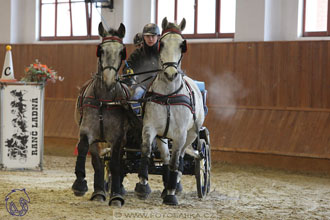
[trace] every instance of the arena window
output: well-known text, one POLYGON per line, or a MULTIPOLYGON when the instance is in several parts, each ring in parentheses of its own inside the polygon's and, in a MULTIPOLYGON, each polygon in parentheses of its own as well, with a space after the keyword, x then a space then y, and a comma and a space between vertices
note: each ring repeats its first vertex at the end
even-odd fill
POLYGON ((98 25, 101 20, 101 17, 95 7, 92 7, 92 3, 88 3, 84 0, 40 0, 40 29, 39 40, 85 40, 98 39, 98 25))
POLYGON ((180 22, 184 16, 187 22, 186 29, 182 32, 186 38, 233 38, 235 30, 236 1, 237 0, 156 0, 156 22, 160 27, 163 18, 167 17, 168 21, 175 21, 180 22))
POLYGON ((330 18, 329 14, 330 8, 329 0, 304 0, 304 10, 303 31, 303 36, 307 37, 312 36, 330 36, 330 18))

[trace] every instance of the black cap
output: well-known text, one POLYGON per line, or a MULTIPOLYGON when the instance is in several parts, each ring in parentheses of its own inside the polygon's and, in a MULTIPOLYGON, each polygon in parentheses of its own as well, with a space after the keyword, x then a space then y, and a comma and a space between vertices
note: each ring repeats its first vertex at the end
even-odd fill
POLYGON ((160 35, 160 33, 159 29, 157 25, 153 23, 148 23, 150 24, 145 25, 143 29, 143 35, 160 35))

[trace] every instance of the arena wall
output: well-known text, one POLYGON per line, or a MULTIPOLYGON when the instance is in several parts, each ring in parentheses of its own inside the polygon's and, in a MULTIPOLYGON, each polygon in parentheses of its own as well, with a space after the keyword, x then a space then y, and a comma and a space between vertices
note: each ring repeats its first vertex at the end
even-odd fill
MULTIPOLYGON (((198 80, 205 81, 208 92, 208 103, 209 111, 205 124, 210 129, 213 160, 219 160, 245 164, 263 165, 298 170, 305 164, 306 170, 326 172, 330 172, 330 41, 282 41, 280 42, 243 42, 205 43, 188 43, 188 51, 183 57, 182 69, 191 77, 198 80)), ((29 44, 23 45, 13 45, 12 51, 16 79, 21 79, 25 67, 34 62, 35 59, 57 70, 59 75, 64 76, 66 80, 54 84, 50 83, 46 85, 45 114, 45 137, 68 138, 77 139, 78 130, 73 118, 73 113, 79 86, 89 79, 92 73, 96 71, 96 44, 29 44)), ((5 45, 1 44, 0 60, 4 60, 5 45)), ((134 49, 132 45, 127 45, 128 55, 134 49)))

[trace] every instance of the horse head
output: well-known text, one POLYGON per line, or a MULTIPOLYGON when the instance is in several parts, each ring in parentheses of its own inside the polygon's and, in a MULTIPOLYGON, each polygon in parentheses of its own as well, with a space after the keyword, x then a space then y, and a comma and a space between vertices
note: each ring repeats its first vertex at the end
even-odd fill
POLYGON ((186 45, 186 40, 183 38, 182 33, 186 25, 186 21, 184 17, 179 25, 174 23, 168 22, 166 16, 162 22, 162 36, 160 37, 159 46, 160 59, 163 71, 165 76, 169 81, 173 81, 177 76, 179 72, 181 65, 181 60, 183 55, 186 51, 187 46, 186 45))
POLYGON ((97 50, 97 55, 99 58, 99 72, 108 89, 115 83, 118 77, 118 72, 121 66, 122 60, 126 60, 126 50, 125 46, 122 42, 122 40, 125 35, 125 26, 121 23, 117 30, 113 29, 107 30, 103 26, 101 21, 98 28, 99 34, 102 38, 102 43, 99 44, 97 50))

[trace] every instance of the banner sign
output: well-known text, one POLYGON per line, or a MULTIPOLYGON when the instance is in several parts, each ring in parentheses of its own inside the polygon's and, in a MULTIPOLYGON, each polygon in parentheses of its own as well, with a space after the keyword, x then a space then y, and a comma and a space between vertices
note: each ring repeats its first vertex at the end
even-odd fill
POLYGON ((0 155, 0 164, 1 168, 10 169, 42 169, 43 139, 43 93, 44 89, 42 85, 35 84, 31 85, 21 84, 23 85, 16 84, 8 85, 2 87, 0 91, 1 103, 1 118, 0 116, 1 127, 0 140, 1 138, 0 155))

